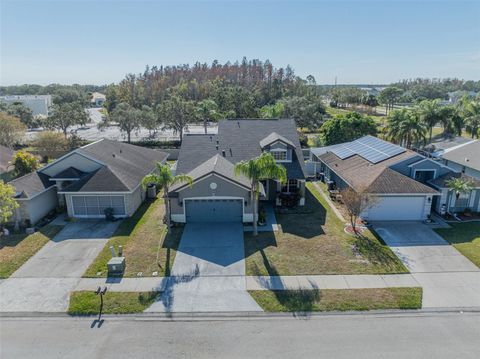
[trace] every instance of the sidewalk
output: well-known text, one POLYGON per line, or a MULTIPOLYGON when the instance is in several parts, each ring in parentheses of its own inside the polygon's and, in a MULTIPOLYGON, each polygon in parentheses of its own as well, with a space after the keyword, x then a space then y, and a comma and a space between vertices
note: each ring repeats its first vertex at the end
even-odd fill
MULTIPOLYGON (((319 275, 297 276, 219 276, 199 277, 204 281, 232 280, 241 278, 245 281, 247 290, 287 290, 303 289, 307 290, 316 289, 343 289, 366 288, 412 287, 419 287, 420 285, 411 274, 400 274, 396 275, 319 275)), ((111 291, 121 292, 164 291, 169 281, 175 281, 175 277, 157 278, 152 277, 148 278, 124 278, 115 280, 104 278, 82 278, 74 290, 76 291, 85 290, 96 290, 98 286, 105 286, 111 291)))

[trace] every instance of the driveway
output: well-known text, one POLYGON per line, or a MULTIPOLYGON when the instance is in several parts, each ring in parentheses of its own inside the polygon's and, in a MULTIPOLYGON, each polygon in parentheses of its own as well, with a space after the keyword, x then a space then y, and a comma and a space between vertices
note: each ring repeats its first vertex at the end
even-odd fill
POLYGON ((478 307, 480 303, 480 269, 471 262, 427 225, 420 222, 377 222, 372 225, 376 231, 410 271, 414 278, 423 289, 423 308, 462 307, 478 307))
POLYGON ((243 226, 241 223, 191 223, 186 225, 179 246, 172 269, 172 276, 168 280, 165 291, 161 295, 159 300, 145 311, 151 312, 213 312, 236 311, 261 311, 260 307, 251 297, 246 290, 243 226))
POLYGON ((7 279, 0 284, 0 311, 34 311, 57 312, 65 311, 68 306, 69 293, 77 284, 85 271, 102 249, 117 227, 120 222, 107 222, 103 220, 96 221, 80 221, 68 224, 64 229, 7 279))

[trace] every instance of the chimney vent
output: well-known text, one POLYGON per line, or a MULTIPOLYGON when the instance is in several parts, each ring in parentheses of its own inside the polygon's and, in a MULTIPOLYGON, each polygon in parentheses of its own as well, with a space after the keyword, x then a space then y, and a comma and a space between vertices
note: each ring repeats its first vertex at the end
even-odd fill
POLYGON ((222 150, 222 156, 225 157, 226 155, 226 154, 225 150, 222 150))
POLYGON ((219 150, 219 146, 217 144, 216 146, 216 150, 218 151, 219 150))
POLYGON ((229 150, 230 154, 230 156, 234 156, 233 155, 231 147, 229 150))

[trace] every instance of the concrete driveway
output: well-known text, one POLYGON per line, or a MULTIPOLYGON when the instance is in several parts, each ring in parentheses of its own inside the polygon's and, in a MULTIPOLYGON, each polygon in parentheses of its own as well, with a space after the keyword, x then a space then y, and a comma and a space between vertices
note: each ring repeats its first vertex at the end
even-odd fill
POLYGON ((243 227, 242 223, 191 223, 186 225, 181 240, 172 269, 172 276, 168 280, 165 291, 161 295, 159 300, 145 311, 149 312, 215 312, 238 311, 262 311, 246 290, 243 227))
POLYGON ((423 308, 476 307, 480 304, 480 269, 471 262, 440 236, 429 226, 420 222, 375 222, 373 227, 386 243, 399 258, 409 270, 414 278, 423 289, 423 308))
POLYGON ((118 226, 120 222, 107 222, 103 220, 94 221, 80 221, 69 224, 21 267, 8 279, 0 283, 0 311, 33 311, 56 312, 66 311, 68 304, 69 293, 78 283, 84 272, 99 253, 118 226))

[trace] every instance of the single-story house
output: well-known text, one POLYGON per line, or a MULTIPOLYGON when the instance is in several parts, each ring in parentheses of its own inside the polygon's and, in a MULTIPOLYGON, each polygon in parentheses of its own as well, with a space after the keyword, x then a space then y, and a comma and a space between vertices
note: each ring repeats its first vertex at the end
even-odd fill
POLYGON ((92 107, 102 107, 104 104, 106 100, 106 95, 103 94, 98 92, 93 92, 91 96, 91 98, 90 103, 92 107))
POLYGON ((275 180, 263 180, 260 201, 268 201, 278 204, 305 205, 305 174, 303 156, 295 123, 293 119, 271 119, 267 120, 253 119, 231 119, 219 122, 218 134, 184 135, 176 167, 176 174, 189 174, 193 179, 193 186, 183 184, 174 186, 170 189, 169 198, 171 209, 171 220, 177 222, 207 222, 230 221, 253 222, 253 216, 249 179, 235 174, 234 167, 236 163, 254 158, 265 152, 270 152, 279 164, 286 168, 288 180, 285 184, 275 180))
POLYGON ((77 149, 69 153, 40 169, 10 182, 16 189, 16 198, 20 206, 17 211, 15 220, 34 224, 55 208, 65 208, 70 217, 83 218, 105 218, 104 209, 112 208, 116 217, 127 217, 132 215, 146 197, 145 191, 140 184, 144 176, 154 171, 156 162, 165 162, 169 155, 163 152, 107 139, 103 139, 77 149))
MULTIPOLYGON (((365 136, 354 141, 337 145, 325 151, 312 149, 312 158, 316 163, 320 176, 331 187, 342 189, 347 187, 370 194, 375 197, 374 205, 366 210, 361 216, 365 220, 373 221, 388 220, 425 220, 430 216, 432 204, 439 193, 426 183, 432 178, 432 172, 421 163, 424 157, 412 151, 371 136, 365 136)), ((438 175, 443 174, 442 170, 438 171, 438 175)), ((445 173, 449 171, 445 169, 445 173)))

